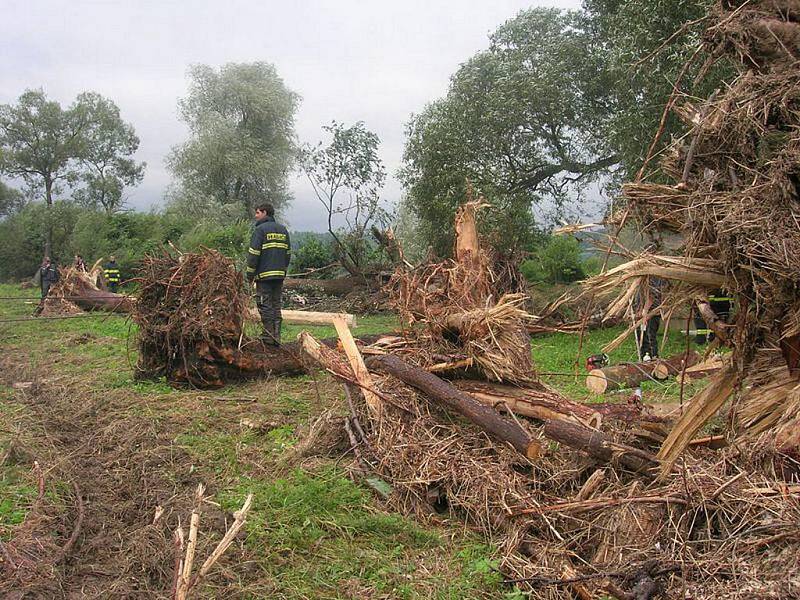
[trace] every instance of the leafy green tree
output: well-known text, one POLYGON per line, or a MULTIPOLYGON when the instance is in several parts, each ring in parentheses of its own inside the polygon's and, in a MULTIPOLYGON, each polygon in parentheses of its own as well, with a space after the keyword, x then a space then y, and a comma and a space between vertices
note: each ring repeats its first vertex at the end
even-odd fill
POLYGON ((533 258, 523 262, 521 269, 525 277, 530 281, 542 281, 552 284, 571 283, 585 277, 583 261, 581 259, 581 250, 579 242, 571 236, 550 236, 547 240, 534 254, 533 258))
POLYGON ((447 96, 430 105, 409 123, 401 178, 408 190, 408 200, 423 225, 423 233, 440 253, 448 252, 452 244, 452 219, 455 209, 464 199, 468 181, 496 207, 490 222, 497 242, 504 249, 525 243, 534 223, 531 207, 547 204, 556 209, 619 161, 615 152, 608 146, 605 133, 612 106, 603 65, 604 49, 590 21, 581 12, 536 8, 522 12, 491 35, 489 48, 470 59, 453 75, 447 96))
POLYGON ((25 197, 20 191, 7 185, 0 180, 0 220, 8 216, 23 206, 25 202, 25 197))
MULTIPOLYGON (((583 8, 605 46, 604 68, 610 83, 614 107, 607 130, 609 143, 616 151, 624 168, 618 173, 621 177, 632 178, 640 168, 660 123, 664 109, 676 85, 679 91, 695 97, 704 97, 734 74, 727 63, 701 55, 694 56, 699 44, 704 25, 702 20, 712 4, 712 0, 674 0, 666 3, 661 0, 584 0, 583 8), (688 68, 680 81, 681 74, 688 62, 688 68), (703 77, 697 80, 703 70, 703 77)), ((654 149, 655 153, 684 129, 683 125, 671 114, 667 119, 660 144, 654 149)))
MULTIPOLYGON (((80 164, 78 159, 81 155, 84 141, 82 135, 88 124, 88 113, 83 106, 76 104, 64 110, 59 103, 48 99, 42 90, 28 90, 21 95, 15 105, 0 105, 0 171, 8 175, 22 178, 34 192, 43 193, 47 208, 52 206, 59 183, 73 184, 78 179, 80 164)), ((46 255, 50 255, 52 243, 52 219, 49 211, 45 211, 42 222, 45 226, 44 250, 46 255)))
POLYGON ((331 248, 331 240, 325 235, 320 234, 303 236, 301 239, 293 233, 292 240, 294 243, 299 238, 300 242, 297 249, 292 251, 292 260, 291 267, 293 272, 297 273, 301 273, 309 269, 318 269, 329 265, 337 260, 331 248))
POLYGON ((217 71, 207 65, 196 65, 189 70, 191 81, 188 96, 179 102, 181 116, 190 128, 191 138, 173 151, 167 162, 183 189, 183 195, 206 203, 210 201, 220 205, 239 204, 249 211, 262 201, 269 200, 279 209, 289 201, 287 177, 296 153, 294 141, 294 117, 300 97, 287 88, 272 65, 263 62, 227 64, 217 71))
POLYGON ((99 207, 110 213, 117 211, 123 206, 123 188, 137 186, 143 179, 145 164, 136 162, 132 157, 138 148, 139 140, 132 126, 122 120, 119 109, 114 102, 96 93, 88 92, 78 95, 77 104, 88 113, 88 124, 83 133, 84 142, 81 150, 80 159, 85 168, 80 177, 86 186, 75 193, 75 198, 90 207, 99 207))
POLYGON ((372 224, 385 224, 388 214, 381 204, 380 195, 386 176, 385 166, 377 153, 380 141, 377 135, 366 128, 362 121, 348 127, 334 121, 331 125, 322 127, 331 137, 330 143, 325 145, 321 142, 314 147, 306 147, 302 154, 302 167, 327 215, 328 232, 332 236, 341 265, 354 276, 363 276, 371 255, 372 245, 366 236, 372 224))

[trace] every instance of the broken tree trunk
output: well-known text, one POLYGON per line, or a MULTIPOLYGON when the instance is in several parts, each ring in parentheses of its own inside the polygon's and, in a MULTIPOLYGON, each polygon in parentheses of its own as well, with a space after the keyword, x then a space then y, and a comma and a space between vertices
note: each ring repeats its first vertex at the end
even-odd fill
POLYGON ((700 360, 700 356, 695 351, 687 355, 681 354, 662 360, 655 360, 647 362, 631 363, 624 363, 599 369, 592 369, 586 377, 586 386, 588 390, 596 394, 601 394, 612 391, 629 388, 634 388, 647 379, 665 380, 669 377, 678 375, 684 367, 684 359, 686 359, 686 367, 691 366, 700 360))
POLYGON ((319 289, 325 294, 331 296, 343 297, 358 289, 364 289, 368 288, 367 282, 362 278, 358 278, 349 276, 344 278, 327 279, 293 278, 289 277, 284 280, 284 288, 288 290, 294 290, 299 291, 303 289, 314 288, 319 289))
POLYGON ((454 410, 501 441, 509 443, 524 456, 530 459, 539 457, 541 446, 533 437, 518 424, 503 417, 498 413, 448 382, 422 369, 410 365, 396 356, 386 354, 372 357, 367 361, 370 368, 388 373, 423 393, 431 400, 441 403, 454 410))
POLYGON ((654 474, 654 470, 660 464, 656 457, 642 450, 614 442, 605 433, 563 420, 552 420, 547 422, 544 429, 544 435, 553 440, 586 453, 599 461, 612 465, 617 465, 636 472, 650 475, 654 474))
POLYGON ((648 422, 666 422, 665 418, 645 413, 641 405, 622 403, 601 403, 585 404, 574 402, 543 386, 535 387, 520 387, 467 380, 455 380, 454 384, 457 388, 468 393, 481 402, 497 409, 544 421, 558 419, 588 421, 598 415, 605 419, 611 419, 627 423, 648 422))

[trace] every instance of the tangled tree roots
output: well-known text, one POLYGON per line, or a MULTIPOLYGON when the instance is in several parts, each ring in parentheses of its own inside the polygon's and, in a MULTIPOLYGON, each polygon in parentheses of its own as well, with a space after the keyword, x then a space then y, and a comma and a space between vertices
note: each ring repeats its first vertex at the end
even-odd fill
POLYGON ((476 201, 468 201, 458 210, 455 226, 457 237, 454 259, 426 263, 412 270, 399 269, 389 283, 390 299, 406 325, 405 335, 412 345, 411 360, 428 368, 445 360, 454 364, 457 369, 473 370, 489 380, 526 384, 534 382, 536 378, 529 350, 528 322, 534 318, 522 308, 526 297, 520 293, 522 278, 510 262, 491 260, 488 252, 479 245, 475 219, 476 212, 484 205, 476 201))
POLYGON ((138 337, 139 359, 136 373, 143 378, 166 377, 170 383, 207 387, 222 386, 226 381, 276 373, 300 373, 302 369, 291 344, 278 349, 267 347, 258 340, 245 335, 243 324, 245 308, 249 300, 242 277, 231 261, 215 251, 207 251, 177 255, 166 253, 144 258, 137 280, 141 283, 134 319, 139 326, 138 337))
MULTIPOLYGON (((800 456, 800 396, 797 392, 800 372, 800 182, 800 73, 796 67, 800 51, 799 5, 793 0, 756 0, 749 2, 721 0, 712 10, 703 40, 710 60, 725 57, 740 70, 740 76, 702 102, 690 98, 677 110, 691 132, 667 148, 660 167, 674 184, 633 182, 623 188, 629 204, 644 229, 656 237, 661 230, 678 231, 685 237, 684 258, 646 256, 596 278, 590 286, 601 293, 622 282, 626 289, 611 309, 623 310, 638 288, 646 288, 649 275, 673 280, 672 292, 662 306, 670 312, 693 300, 720 342, 731 347, 734 385, 727 387, 727 395, 736 399, 732 415, 733 432, 753 440, 757 439, 796 462, 800 456), (716 319, 706 300, 721 289, 734 298, 735 322, 728 324, 716 319)), ((726 399, 712 392, 696 397, 707 404, 679 422, 669 450, 661 454, 670 463, 684 448, 683 442, 722 406, 726 399)))

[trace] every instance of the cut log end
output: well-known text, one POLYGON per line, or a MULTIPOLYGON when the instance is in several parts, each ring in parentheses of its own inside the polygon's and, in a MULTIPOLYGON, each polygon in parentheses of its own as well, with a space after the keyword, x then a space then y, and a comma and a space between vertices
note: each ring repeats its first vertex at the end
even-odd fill
POLYGON ((608 379, 605 373, 600 369, 592 369, 586 377, 586 388, 591 392, 598 395, 604 394, 608 387, 608 379))

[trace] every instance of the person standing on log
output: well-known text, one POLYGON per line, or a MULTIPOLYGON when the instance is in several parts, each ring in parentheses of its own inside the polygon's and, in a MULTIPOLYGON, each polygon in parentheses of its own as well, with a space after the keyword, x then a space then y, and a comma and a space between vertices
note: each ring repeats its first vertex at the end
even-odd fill
POLYGON ((48 257, 45 258, 39 270, 38 277, 40 281, 41 291, 41 297, 43 301, 48 296, 50 287, 54 284, 59 281, 59 273, 54 260, 53 261, 48 257))
POLYGON ((120 272, 113 254, 109 258, 109 262, 104 265, 104 276, 106 280, 109 291, 116 293, 120 282, 120 272))
POLYGON ((248 251, 246 274, 248 281, 256 283, 256 302, 264 329, 261 339, 266 345, 279 346, 281 333, 281 296, 284 280, 290 260, 290 240, 288 231, 284 226, 276 222, 274 216, 274 208, 269 202, 258 206, 255 210, 255 226, 248 251))

